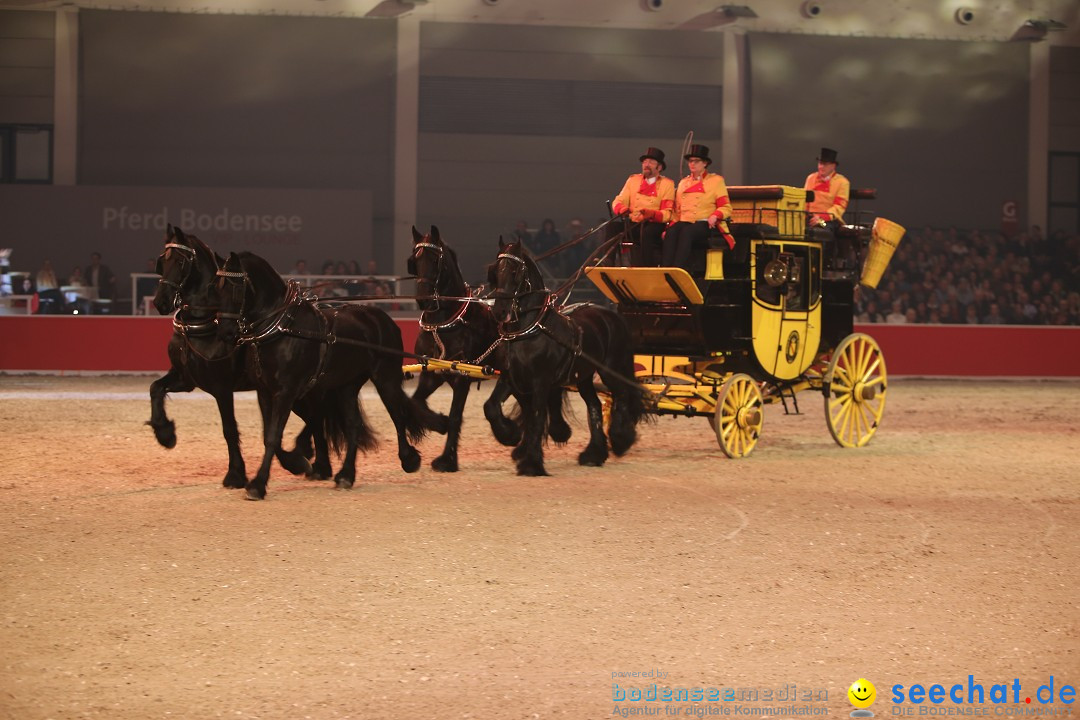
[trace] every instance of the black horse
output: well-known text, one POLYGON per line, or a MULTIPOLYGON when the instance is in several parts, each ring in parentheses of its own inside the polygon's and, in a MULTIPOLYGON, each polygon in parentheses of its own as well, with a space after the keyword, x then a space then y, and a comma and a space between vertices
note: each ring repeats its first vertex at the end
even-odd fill
MULTIPOLYGON (((245 370, 246 349, 222 341, 217 337, 216 314, 219 309, 210 295, 217 280, 216 273, 223 260, 199 239, 169 225, 164 249, 158 260, 157 271, 161 276, 153 303, 161 314, 174 314, 174 332, 167 347, 171 365, 169 371, 150 385, 151 417, 147 424, 151 426, 159 443, 166 448, 174 448, 177 441, 174 422, 165 413, 165 399, 169 392, 189 392, 197 387, 211 395, 217 402, 229 455, 228 470, 223 481, 224 487, 241 488, 247 484, 245 464, 240 449, 240 438, 234 412, 233 396, 235 391, 255 389, 245 370)), ((301 452, 281 452, 277 455, 283 467, 292 473, 327 478, 330 474, 328 453, 320 432, 315 432, 316 461, 314 469, 301 452)), ((310 445, 312 432, 306 428, 297 439, 297 447, 310 445)))
POLYGON ((368 305, 318 305, 301 295, 298 284, 285 282, 264 259, 251 253, 232 254, 218 273, 219 304, 218 331, 222 341, 250 347, 247 357, 248 373, 255 381, 263 417, 265 454, 259 469, 246 488, 248 499, 259 500, 265 498, 271 460, 278 450, 290 407, 310 424, 322 417, 326 439, 336 449, 346 448, 342 466, 334 479, 338 488, 350 488, 354 485, 356 451, 373 448, 376 440, 359 405, 359 389, 371 379, 397 430, 399 462, 407 473, 419 469, 421 456, 409 441, 417 442, 425 433, 429 416, 403 392, 402 343, 399 327, 384 311, 368 305))
POLYGON ((609 434, 612 452, 621 457, 637 440, 636 426, 646 415, 641 391, 633 379, 634 367, 630 334, 624 320, 614 311, 594 305, 579 306, 571 312, 562 312, 555 306, 553 295, 546 289, 537 266, 520 242, 504 243, 500 237, 500 253, 489 269, 489 281, 495 293, 494 309, 502 339, 500 363, 511 390, 523 410, 524 436, 512 455, 519 475, 547 475, 543 463, 542 443, 552 408, 561 407, 567 385, 574 385, 587 406, 590 443, 579 455, 580 465, 602 466, 608 457, 608 441, 603 428, 603 408, 592 379, 598 373, 610 393, 612 401, 609 434))
MULTIPOLYGON (((422 312, 419 322, 421 331, 413 348, 416 354, 429 357, 473 363, 494 346, 499 337, 496 322, 490 308, 483 303, 469 299, 469 289, 463 278, 453 249, 444 243, 437 227, 432 226, 430 232, 424 236, 413 226, 414 249, 408 261, 408 272, 417 278, 417 303, 422 312)), ((454 390, 448 422, 446 443, 442 454, 433 460, 432 469, 441 472, 456 472, 458 468, 458 447, 464 409, 472 381, 469 377, 438 372, 424 371, 412 398, 427 408, 427 400, 445 381, 454 390)), ((508 395, 505 382, 499 382, 493 392, 500 415, 506 424, 502 431, 516 445, 520 437, 520 428, 502 416, 501 403, 508 395)))

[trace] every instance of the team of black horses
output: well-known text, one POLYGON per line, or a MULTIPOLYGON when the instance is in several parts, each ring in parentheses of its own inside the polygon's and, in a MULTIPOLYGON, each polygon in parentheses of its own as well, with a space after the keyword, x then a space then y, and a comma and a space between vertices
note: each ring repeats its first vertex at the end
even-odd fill
POLYGON ((156 271, 162 276, 153 302, 160 313, 174 315, 174 333, 169 343, 170 371, 151 385, 151 426, 160 445, 175 447, 176 429, 164 410, 166 394, 201 388, 216 399, 230 456, 224 486, 245 489, 247 499, 264 499, 273 458, 292 474, 334 480, 336 488, 351 489, 356 479, 356 454, 374 448, 377 442, 359 400, 360 389, 370 380, 395 426, 401 469, 414 473, 422 463, 414 444, 431 431, 447 435, 444 450, 430 465, 438 472, 459 470, 458 450, 464 408, 473 379, 459 374, 424 371, 411 398, 403 390, 403 358, 416 357, 490 365, 498 378, 483 410, 497 441, 512 448, 518 475, 546 476, 542 451, 547 437, 561 444, 571 439, 571 428, 565 417, 568 388, 575 387, 586 404, 590 437, 578 460, 581 465, 603 466, 610 451, 622 456, 637 440, 636 427, 646 415, 642 394, 633 381, 633 352, 626 323, 613 311, 589 304, 568 308, 558 304, 558 295, 547 289, 534 260, 520 243, 500 243, 497 257, 488 268, 488 302, 465 283, 454 252, 434 226, 424 235, 414 228, 408 271, 416 281, 421 330, 412 353, 405 352, 398 326, 381 308, 361 303, 322 300, 281 277, 266 260, 248 251, 221 257, 198 238, 170 225, 156 271), (255 389, 262 417, 264 454, 255 476, 247 478, 233 407, 233 392, 255 389), (449 416, 433 411, 426 401, 444 381, 453 389, 449 416), (282 435, 291 412, 305 422, 292 450, 282 448, 282 435), (610 396, 610 426, 605 435, 603 409, 593 380, 598 375, 610 396), (343 456, 339 471, 332 473, 331 451, 343 456), (503 404, 512 397, 518 405, 508 416, 503 404))

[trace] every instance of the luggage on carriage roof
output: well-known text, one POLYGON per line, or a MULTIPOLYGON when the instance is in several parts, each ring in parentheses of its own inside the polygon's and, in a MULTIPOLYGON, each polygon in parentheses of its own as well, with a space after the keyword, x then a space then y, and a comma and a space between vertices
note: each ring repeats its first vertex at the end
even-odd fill
POLYGON ((806 227, 806 216, 805 212, 807 193, 805 189, 782 185, 766 185, 762 186, 729 186, 728 190, 733 212, 730 222, 734 224, 756 224, 774 227, 782 236, 802 236, 806 227))

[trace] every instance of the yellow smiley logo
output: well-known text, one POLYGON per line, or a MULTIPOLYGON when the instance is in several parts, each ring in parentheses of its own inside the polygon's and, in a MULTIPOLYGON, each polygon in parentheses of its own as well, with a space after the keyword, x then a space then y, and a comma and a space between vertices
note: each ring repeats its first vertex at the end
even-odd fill
POLYGON ((863 709, 868 707, 873 704, 876 698, 876 689, 873 684, 864 678, 860 678, 848 688, 848 697, 851 704, 857 708, 863 709))

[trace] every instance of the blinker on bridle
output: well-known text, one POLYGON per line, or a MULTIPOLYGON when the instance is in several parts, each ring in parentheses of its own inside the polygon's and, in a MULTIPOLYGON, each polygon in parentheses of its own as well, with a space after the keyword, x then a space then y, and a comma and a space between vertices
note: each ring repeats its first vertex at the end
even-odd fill
POLYGON ((424 249, 432 249, 437 255, 437 270, 434 280, 430 280, 416 276, 418 287, 421 282, 430 282, 432 286, 432 290, 431 295, 426 298, 435 301, 435 310, 441 309, 440 298, 438 286, 443 270, 444 248, 433 243, 421 241, 414 244, 414 252, 411 259, 412 268, 410 268, 413 275, 417 275, 416 268, 416 261, 420 256, 424 249))
POLYGON ((196 254, 195 249, 186 245, 171 242, 165 244, 165 249, 158 260, 156 270, 162 276, 159 280, 159 284, 174 288, 173 309, 181 307, 183 299, 182 294, 182 287, 187 281, 193 268, 196 254), (165 278, 163 272, 164 268, 163 261, 165 255, 169 249, 173 249, 185 256, 181 258, 182 275, 177 283, 165 278))
POLYGON ((217 313, 217 319, 223 319, 236 320, 240 328, 242 334, 246 332, 246 325, 243 319, 244 315, 244 303, 245 299, 244 292, 245 287, 248 283, 248 274, 244 271, 234 272, 223 268, 216 270, 215 276, 226 280, 233 279, 237 279, 243 281, 232 289, 234 301, 239 300, 240 307, 238 312, 234 313, 227 313, 219 310, 217 313))

